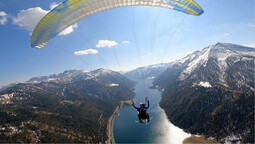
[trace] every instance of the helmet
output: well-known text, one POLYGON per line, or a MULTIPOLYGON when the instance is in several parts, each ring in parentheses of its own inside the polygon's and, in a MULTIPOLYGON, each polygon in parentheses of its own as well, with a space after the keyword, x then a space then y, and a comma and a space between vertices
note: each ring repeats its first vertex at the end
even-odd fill
POLYGON ((145 107, 145 104, 141 102, 140 103, 140 107, 145 107))

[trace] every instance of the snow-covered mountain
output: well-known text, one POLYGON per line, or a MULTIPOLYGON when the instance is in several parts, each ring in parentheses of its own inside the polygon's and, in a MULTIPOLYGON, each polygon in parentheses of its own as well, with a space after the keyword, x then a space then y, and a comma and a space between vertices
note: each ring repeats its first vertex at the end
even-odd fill
POLYGON ((130 79, 153 79, 158 76, 164 71, 171 65, 171 61, 170 63, 163 63, 151 65, 137 68, 128 72, 124 73, 124 75, 130 79))
POLYGON ((91 71, 85 70, 67 70, 69 71, 64 71, 63 73, 48 75, 50 76, 42 76, 34 77, 30 79, 27 81, 25 82, 31 83, 46 82, 53 81, 57 82, 59 81, 66 82, 70 82, 76 79, 77 78, 90 79, 94 77, 91 75, 90 74, 91 71))
POLYGON ((28 83, 34 83, 47 82, 66 83, 70 83, 74 82, 78 80, 88 80, 103 81, 107 84, 113 84, 110 82, 113 82, 117 80, 123 79, 127 80, 127 78, 126 78, 119 73, 111 70, 102 69, 101 67, 101 69, 93 70, 94 71, 84 70, 72 70, 64 71, 63 73, 48 75, 50 76, 42 76, 34 77, 25 82, 28 83), (107 80, 105 80, 106 78, 107 80), (106 81, 108 80, 108 82, 106 81))
POLYGON ((203 134, 207 137, 215 138, 218 141, 224 143, 229 142, 254 143, 254 100, 255 56, 255 48, 226 43, 217 43, 206 47, 202 51, 197 51, 189 55, 182 59, 176 61, 165 71, 154 80, 154 86, 162 90, 162 98, 160 105, 165 111, 168 117, 172 123, 194 134, 199 133, 203 134))
POLYGON ((202 51, 197 51, 187 56, 186 57, 175 62, 162 74, 156 79, 155 84, 157 83, 163 87, 165 87, 170 79, 174 79, 177 81, 188 81, 193 82, 194 85, 198 84, 201 82, 206 82, 212 84, 221 84, 228 87, 236 88, 240 89, 247 88, 255 90, 253 84, 254 80, 253 78, 255 71, 254 67, 255 49, 253 48, 233 44, 225 43, 217 43, 206 47, 202 51), (174 77, 168 73, 173 73, 175 78, 174 77))
POLYGON ((0 86, 0 91, 2 91, 14 85, 19 84, 17 83, 11 83, 11 84, 0 86))
MULTIPOLYGON (((14 96, 19 95, 26 95, 27 93, 39 91, 37 92, 49 92, 56 95, 61 95, 65 97, 68 96, 68 89, 69 89, 78 95, 82 94, 87 95, 92 95, 98 97, 116 99, 125 99, 125 94, 120 94, 119 91, 125 91, 128 93, 132 93, 132 90, 135 83, 119 73, 114 71, 103 69, 92 70, 94 71, 80 70, 71 70, 58 74, 54 74, 47 76, 41 76, 32 78, 26 82, 17 84, 10 87, 5 90, 1 91, 2 94, 9 94, 14 93, 14 96)), ((1 101, 1 95, 0 97, 0 103, 1 101)))

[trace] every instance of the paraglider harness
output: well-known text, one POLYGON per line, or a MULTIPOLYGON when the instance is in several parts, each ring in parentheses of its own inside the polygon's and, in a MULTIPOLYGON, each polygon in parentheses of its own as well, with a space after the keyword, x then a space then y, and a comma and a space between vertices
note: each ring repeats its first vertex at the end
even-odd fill
POLYGON ((146 99, 146 100, 148 103, 148 104, 146 107, 145 104, 141 103, 140 102, 140 107, 136 107, 133 102, 133 104, 132 104, 135 109, 136 109, 138 114, 139 122, 142 123, 142 119, 147 119, 147 122, 151 121, 150 120, 149 114, 145 111, 149 108, 149 100, 146 99))

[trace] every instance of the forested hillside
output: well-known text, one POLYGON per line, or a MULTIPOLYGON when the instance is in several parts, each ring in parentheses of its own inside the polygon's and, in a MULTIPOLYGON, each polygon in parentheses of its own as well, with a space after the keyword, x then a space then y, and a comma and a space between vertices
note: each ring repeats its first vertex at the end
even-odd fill
POLYGON ((91 72, 79 71, 71 71, 59 74, 54 77, 44 79, 39 82, 39 77, 36 81, 32 81, 15 85, 1 92, 0 93, 0 143, 34 143, 38 142, 47 143, 93 143, 104 142, 108 139, 106 132, 108 119, 113 113, 116 107, 121 100, 131 99, 134 95, 133 89, 134 83, 118 73, 112 71, 100 69, 91 72))
POLYGON ((156 87, 163 91, 162 98, 160 105, 166 112, 168 117, 172 123, 194 134, 203 134, 208 138, 214 138, 220 142, 235 142, 250 143, 254 142, 254 79, 255 69, 254 65, 255 53, 255 49, 248 47, 238 45, 222 43, 215 44, 205 48, 201 51, 197 51, 184 58, 177 61, 172 65, 158 77, 154 80, 154 87, 156 87))

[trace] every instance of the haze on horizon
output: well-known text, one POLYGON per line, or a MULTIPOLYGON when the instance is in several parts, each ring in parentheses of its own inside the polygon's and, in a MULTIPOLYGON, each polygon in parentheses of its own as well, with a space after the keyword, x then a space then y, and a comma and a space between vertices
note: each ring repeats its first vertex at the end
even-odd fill
POLYGON ((204 9, 205 13, 198 17, 184 14, 173 10, 150 7, 142 7, 138 6, 113 9, 93 15, 73 25, 64 31, 41 50, 31 48, 30 43, 31 33, 38 21, 53 8, 63 1, 59 0, 52 1, 50 0, 39 1, 27 0, 28 1, 8 0, 9 1, 0 1, 0 63, 2 67, 0 73, 0 86, 15 82, 22 82, 32 77, 60 73, 66 70, 77 69, 86 69, 90 70, 100 68, 110 69, 118 71, 125 71, 139 67, 157 63, 168 62, 181 58, 194 51, 203 49, 206 46, 219 42, 231 43, 250 46, 254 46, 254 0, 249 0, 245 1, 241 0, 231 1, 233 0, 222 0, 209 1, 195 0, 204 9))

